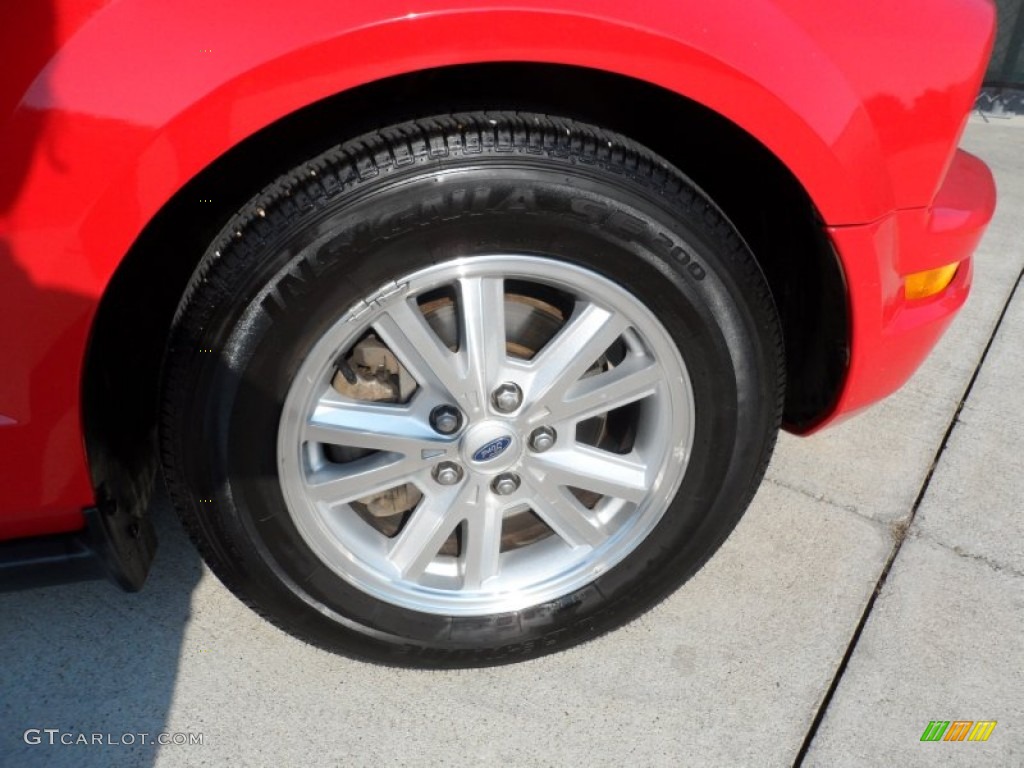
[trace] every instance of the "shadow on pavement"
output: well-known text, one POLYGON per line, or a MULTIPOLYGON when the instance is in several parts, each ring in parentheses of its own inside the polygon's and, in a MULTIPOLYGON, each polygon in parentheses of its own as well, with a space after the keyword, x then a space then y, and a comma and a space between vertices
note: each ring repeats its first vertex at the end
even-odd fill
MULTIPOLYGON (((126 594, 107 581, 93 581, 0 594, 3 635, 0 652, 0 765, 152 766, 159 748, 156 737, 163 732, 175 685, 184 629, 191 614, 192 592, 202 573, 200 558, 177 521, 168 501, 159 493, 151 511, 161 546, 146 586, 141 593, 126 594), (82 742, 81 733, 90 741, 100 734, 103 744, 61 744, 59 740, 82 742), (52 736, 43 729, 59 729, 60 733, 52 736)), ((196 749, 192 747, 168 746, 163 749, 196 749)))

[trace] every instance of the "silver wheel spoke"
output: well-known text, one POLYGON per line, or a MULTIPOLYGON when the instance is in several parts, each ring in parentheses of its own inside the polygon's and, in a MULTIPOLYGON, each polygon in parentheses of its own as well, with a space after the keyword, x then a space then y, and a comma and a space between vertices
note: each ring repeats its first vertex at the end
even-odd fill
POLYGON ((419 309, 410 298, 391 303, 372 327, 422 387, 433 392, 435 397, 446 395, 466 409, 467 385, 465 377, 460 375, 457 355, 444 346, 419 309))
POLYGON ((465 516, 463 506, 476 489, 467 483, 459 489, 445 493, 437 492, 426 495, 412 512, 409 519, 390 546, 387 557, 402 579, 418 581, 428 566, 435 558, 444 543, 465 516))
POLYGON ((635 402, 654 393, 664 374, 660 367, 652 361, 640 356, 631 356, 612 370, 584 378, 574 384, 566 393, 564 401, 548 404, 551 421, 567 421, 578 422, 635 402))
POLYGON ((445 452, 450 442, 430 428, 428 419, 416 409, 409 406, 385 405, 349 400, 328 393, 320 398, 305 428, 304 434, 305 440, 336 445, 395 452, 409 456, 420 456, 423 451, 436 455, 438 451, 445 452))
POLYGON ((581 502, 566 490, 552 483, 534 479, 530 482, 537 489, 531 500, 531 508, 553 531, 559 537, 571 547, 588 547, 595 548, 604 542, 608 534, 604 527, 581 502))
POLYGON ((427 466, 427 462, 418 458, 404 457, 389 453, 379 453, 354 463, 355 467, 350 469, 348 465, 330 466, 314 473, 308 479, 308 492, 313 500, 330 504, 348 503, 357 499, 378 494, 410 481, 427 466))
POLYGON ((620 455, 578 444, 570 448, 554 450, 534 458, 532 462, 546 482, 562 486, 570 486, 600 494, 633 502, 641 502, 649 491, 647 479, 647 466, 634 455, 620 455))
POLYGON ((464 566, 463 589, 481 589, 486 581, 498 575, 500 567, 500 553, 502 533, 502 513, 498 505, 491 503, 483 503, 467 518, 464 545, 464 566))
POLYGON ((470 374, 482 399, 486 401, 492 387, 499 382, 506 358, 506 347, 504 305, 504 279, 491 277, 474 277, 459 279, 460 299, 460 318, 462 329, 463 362, 470 374))
POLYGON ((592 304, 585 304, 578 307, 560 331, 544 347, 529 365, 531 376, 527 398, 534 407, 547 410, 544 400, 560 400, 564 394, 628 328, 627 322, 619 315, 592 304))

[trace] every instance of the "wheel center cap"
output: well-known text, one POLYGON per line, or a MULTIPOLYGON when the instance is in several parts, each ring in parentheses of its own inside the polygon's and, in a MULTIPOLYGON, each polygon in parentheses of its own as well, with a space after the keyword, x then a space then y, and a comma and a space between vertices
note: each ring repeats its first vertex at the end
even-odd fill
POLYGON ((469 428, 461 440, 460 449, 464 462, 473 470, 489 474, 495 474, 503 471, 517 462, 521 453, 521 443, 512 426, 506 422, 487 421, 469 428))

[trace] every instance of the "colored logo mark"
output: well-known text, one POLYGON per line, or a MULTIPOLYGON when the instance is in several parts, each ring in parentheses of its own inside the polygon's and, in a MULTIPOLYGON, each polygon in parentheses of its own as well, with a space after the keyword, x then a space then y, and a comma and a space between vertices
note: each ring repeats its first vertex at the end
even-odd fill
POLYGON ((507 436, 503 436, 489 442, 477 450, 473 455, 473 461, 480 462, 488 461, 498 456, 508 448, 512 441, 511 437, 507 436))
POLYGON ((929 721, 919 741, 988 741, 998 721, 929 721))

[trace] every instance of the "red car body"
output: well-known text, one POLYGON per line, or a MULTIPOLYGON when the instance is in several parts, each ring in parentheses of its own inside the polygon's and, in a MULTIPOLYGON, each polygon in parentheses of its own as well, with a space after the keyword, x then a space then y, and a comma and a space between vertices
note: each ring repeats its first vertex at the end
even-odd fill
POLYGON ((868 4, 851 0, 724 0, 710 4, 678 0, 623 3, 612 0, 488 0, 380 0, 374 3, 251 0, 247 3, 145 0, 57 0, 10 6, 4 20, 5 71, 0 82, 0 465, 0 540, 76 531, 84 526, 83 510, 97 503, 82 426, 82 390, 93 320, 117 268, 147 226, 188 182, 242 141, 309 105, 369 83, 428 69, 498 62, 550 64, 611 73, 647 83, 702 105, 756 139, 799 180, 839 258, 847 292, 848 362, 839 392, 814 428, 863 407, 900 387, 931 348, 969 292, 971 253, 994 207, 994 186, 985 165, 955 148, 982 78, 994 31, 994 6, 987 0, 921 0, 868 4), (905 297, 906 275, 957 262, 961 263, 949 287, 923 300, 905 297))

